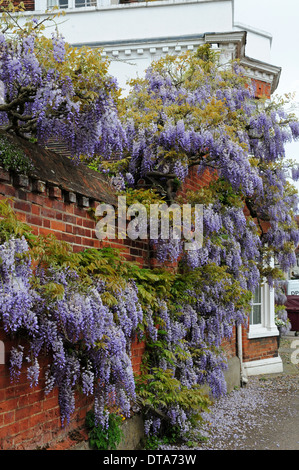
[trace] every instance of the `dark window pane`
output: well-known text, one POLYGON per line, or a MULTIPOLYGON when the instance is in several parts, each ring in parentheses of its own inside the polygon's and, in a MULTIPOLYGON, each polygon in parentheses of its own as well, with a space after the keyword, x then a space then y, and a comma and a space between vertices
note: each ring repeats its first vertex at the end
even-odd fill
POLYGON ((96 6, 96 0, 75 0, 75 7, 78 8, 87 6, 96 6))
POLYGON ((260 287, 255 290, 252 301, 252 307, 250 317, 250 324, 254 325, 257 324, 261 324, 262 320, 261 311, 261 287, 260 287))

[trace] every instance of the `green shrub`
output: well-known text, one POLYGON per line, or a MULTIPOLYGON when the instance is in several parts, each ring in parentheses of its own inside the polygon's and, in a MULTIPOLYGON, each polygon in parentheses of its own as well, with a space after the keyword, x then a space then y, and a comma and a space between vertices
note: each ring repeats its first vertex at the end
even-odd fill
POLYGON ((109 425, 108 429, 105 429, 101 426, 95 424, 94 414, 93 411, 89 411, 86 416, 86 425, 88 430, 89 440, 90 445, 93 449, 98 450, 115 450, 120 443, 123 436, 123 432, 121 428, 121 424, 123 420, 122 417, 114 413, 109 413, 109 425))

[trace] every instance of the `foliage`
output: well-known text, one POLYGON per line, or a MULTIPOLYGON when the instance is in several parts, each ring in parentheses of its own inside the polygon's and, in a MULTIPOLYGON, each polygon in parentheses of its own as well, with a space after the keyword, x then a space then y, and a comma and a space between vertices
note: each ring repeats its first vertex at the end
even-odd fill
POLYGON ((231 336, 233 324, 244 321, 250 300, 250 293, 241 289, 237 281, 226 275, 226 268, 209 265, 203 269, 174 275, 166 291, 152 307, 151 313, 144 316, 147 320, 147 353, 144 357, 144 370, 140 377, 136 377, 137 394, 145 418, 146 434, 151 435, 164 436, 169 427, 179 427, 181 437, 187 440, 193 425, 200 417, 200 411, 205 410, 211 405, 211 398, 203 392, 203 385, 208 384, 213 397, 218 397, 226 392, 226 384, 222 373, 226 368, 226 359, 221 347, 222 340, 231 336), (216 303, 210 293, 211 284, 217 292, 219 302, 216 303))
POLYGON ((62 244, 53 238, 29 237, 26 241, 27 227, 12 220, 13 216, 12 211, 6 208, 5 212, 10 220, 2 219, 1 224, 3 242, 0 246, 1 301, 0 306, 1 321, 7 334, 17 335, 28 339, 30 349, 26 352, 23 347, 13 347, 10 366, 12 377, 18 379, 23 362, 27 363, 27 373, 32 387, 39 382, 39 356, 43 351, 53 357, 46 375, 46 393, 50 392, 54 387, 58 387, 62 422, 68 421, 75 407, 75 392, 78 387, 87 396, 94 395, 96 421, 105 426, 109 417, 109 407, 118 406, 125 416, 130 416, 130 402, 135 400, 135 388, 133 372, 130 356, 130 346, 132 339, 138 330, 138 323, 142 321, 142 313, 134 283, 117 277, 117 268, 109 270, 107 259, 104 252, 101 256, 94 256, 94 263, 90 263, 92 252, 87 251, 77 256, 67 244, 62 244), (119 280, 119 289, 114 288, 119 280), (107 286, 105 282, 105 274, 107 274, 107 286), (17 233, 12 233, 15 227, 17 233))
POLYGON ((280 281, 277 285, 275 291, 275 323, 281 334, 286 334, 291 329, 291 325, 286 309, 285 305, 287 300, 286 293, 286 281, 280 281))
POLYGON ((123 432, 121 428, 121 424, 123 419, 122 417, 114 413, 110 413, 109 418, 108 427, 104 428, 100 425, 95 425, 95 419, 93 411, 88 411, 86 418, 86 425, 89 432, 89 441, 92 448, 96 450, 115 450, 120 443, 123 436, 123 432))
POLYGON ((10 170, 16 173, 29 174, 33 171, 34 167, 32 163, 28 157, 18 148, 14 145, 4 136, 0 136, 0 166, 6 170, 10 170))
POLYGON ((200 412, 206 411, 211 402, 199 387, 195 384, 191 387, 182 385, 181 381, 176 377, 171 369, 156 368, 152 367, 151 374, 144 374, 136 380, 138 399, 141 404, 145 420, 145 432, 147 436, 152 435, 157 435, 166 437, 170 440, 170 430, 175 436, 176 441, 177 439, 188 436, 190 429, 190 422, 191 418, 197 422, 200 418, 200 412))
MULTIPOLYGON (((2 243, 0 247, 2 289, 0 310, 2 323, 7 334, 18 335, 29 341, 29 350, 25 353, 23 346, 12 350, 10 367, 12 377, 17 381, 23 362, 27 363, 27 373, 32 387, 39 382, 39 356, 43 350, 53 357, 47 374, 46 393, 52 390, 54 386, 58 386, 62 421, 69 420, 75 406, 75 391, 78 387, 85 395, 94 395, 96 426, 106 427, 109 422, 109 409, 117 406, 124 416, 130 416, 131 405, 147 409, 150 399, 139 390, 137 399, 130 355, 130 343, 137 333, 140 337, 151 334, 154 328, 153 319, 148 313, 150 308, 158 309, 160 299, 169 294, 175 278, 174 274, 161 270, 154 271, 140 268, 124 260, 111 249, 96 250, 92 249, 74 254, 69 245, 56 240, 53 236, 47 237, 32 236, 29 227, 18 221, 9 204, 2 202, 0 228, 2 243)), ((154 379, 150 391, 155 394, 157 408, 168 399, 169 410, 179 404, 194 412, 198 405, 205 406, 208 402, 196 385, 191 391, 168 372, 164 390, 154 389, 158 382, 154 379)))
POLYGON ((287 310, 286 312, 285 306, 281 305, 275 305, 275 323, 278 328, 280 332, 280 334, 285 335, 291 328, 291 323, 288 317, 287 310))

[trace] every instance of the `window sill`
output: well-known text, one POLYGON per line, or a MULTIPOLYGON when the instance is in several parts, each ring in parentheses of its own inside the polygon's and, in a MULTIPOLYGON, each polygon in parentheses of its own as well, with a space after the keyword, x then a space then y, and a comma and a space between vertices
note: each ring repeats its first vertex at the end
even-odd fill
POLYGON ((250 325, 248 335, 248 339, 252 339, 266 337, 278 336, 279 332, 276 326, 270 327, 268 328, 261 325, 250 325))

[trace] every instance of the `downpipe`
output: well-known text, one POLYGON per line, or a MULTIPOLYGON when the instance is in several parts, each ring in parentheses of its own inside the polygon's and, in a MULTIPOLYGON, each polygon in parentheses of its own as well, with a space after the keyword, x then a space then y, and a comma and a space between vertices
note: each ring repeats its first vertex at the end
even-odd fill
POLYGON ((243 361, 243 354, 242 335, 242 327, 241 325, 237 325, 237 341, 238 355, 240 362, 240 368, 241 378, 240 376, 241 382, 241 386, 245 386, 247 384, 248 380, 247 373, 244 366, 243 361))

